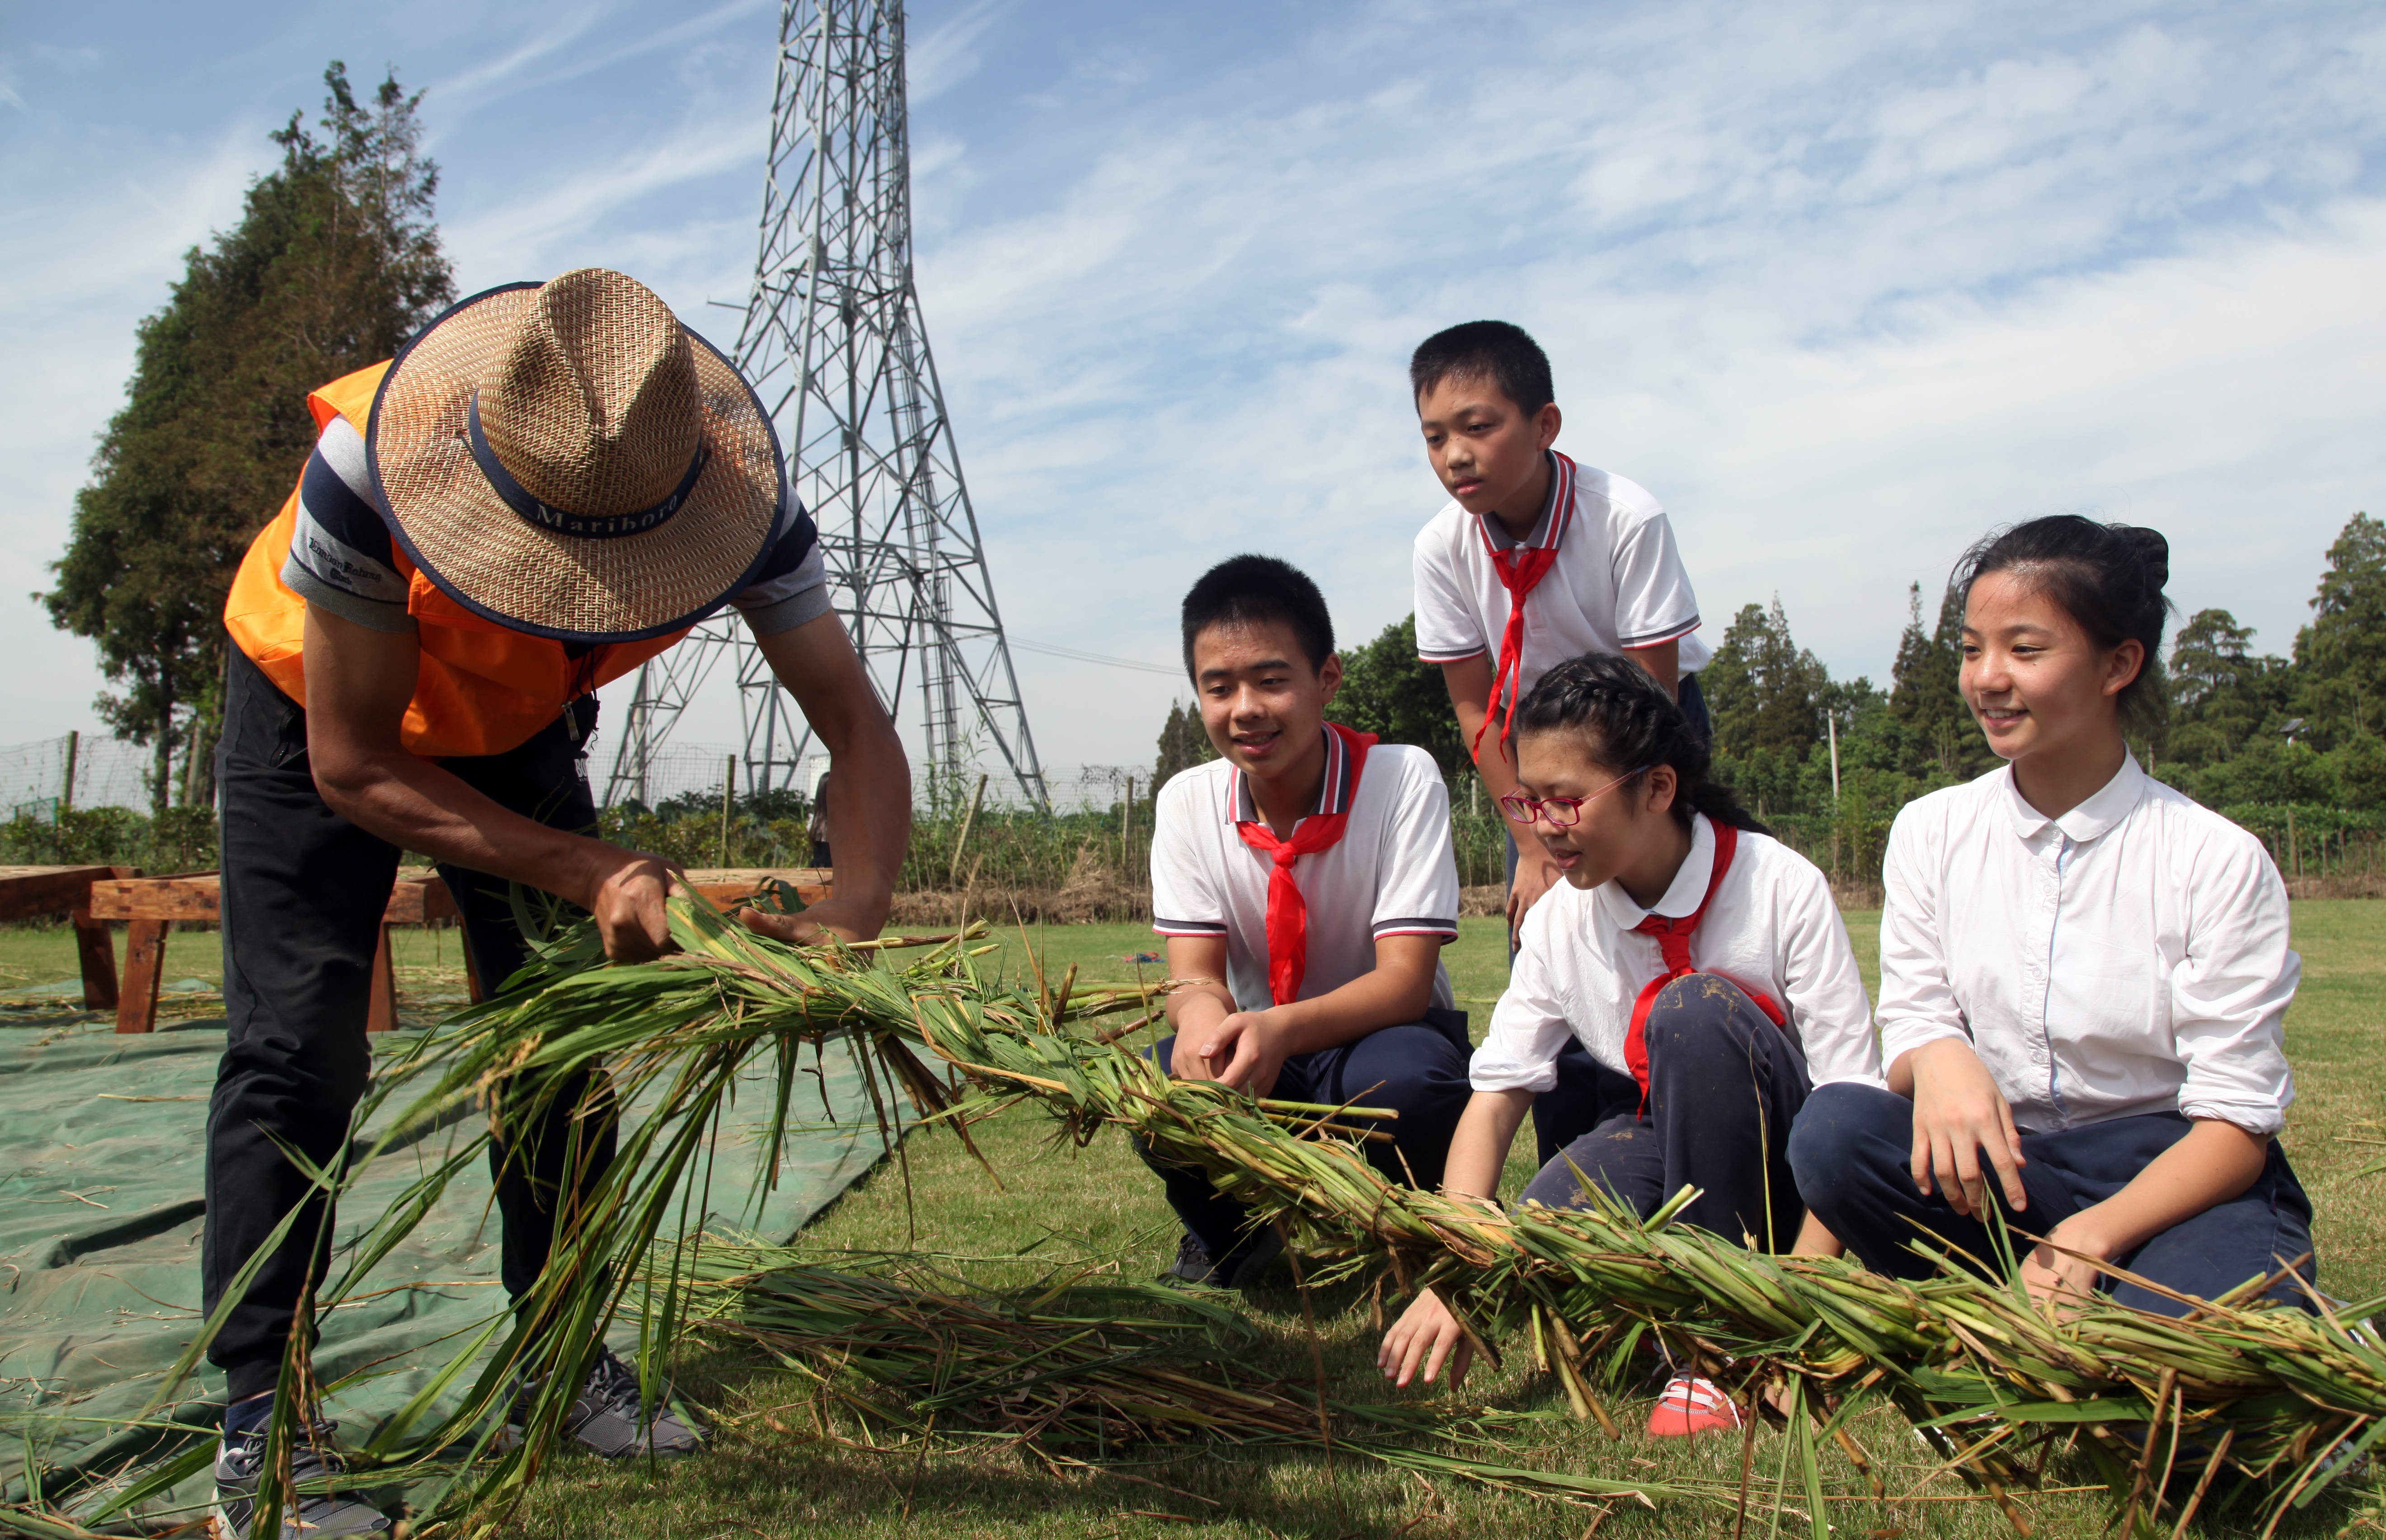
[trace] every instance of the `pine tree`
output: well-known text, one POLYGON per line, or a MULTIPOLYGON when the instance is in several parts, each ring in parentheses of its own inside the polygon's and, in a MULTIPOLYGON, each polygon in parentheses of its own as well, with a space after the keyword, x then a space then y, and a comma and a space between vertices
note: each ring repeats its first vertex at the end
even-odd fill
POLYGON ((1198 710, 1174 702, 1160 735, 1152 785, 1154 792, 1181 771, 1217 757, 1217 752, 1209 739, 1198 710))
POLYGON ((2297 705, 2307 720, 2306 735, 2314 746, 2325 749, 2362 732, 2378 732, 2386 722, 2386 524, 2357 511, 2328 550, 2328 565, 2312 603, 2314 620, 2298 633, 2293 650, 2301 684, 2297 705))
POLYGON ((56 626, 96 642, 111 692, 96 707, 119 736, 155 746, 152 805, 162 812, 175 794, 174 755, 183 752, 182 801, 211 804, 210 750, 219 728, 227 640, 220 619, 232 579, 251 538, 279 509, 303 466, 316 432, 304 400, 309 389, 384 357, 453 299, 453 279, 432 220, 438 169, 420 154, 419 94, 406 94, 391 73, 366 102, 358 101, 342 63, 332 62, 320 138, 296 113, 273 136, 283 161, 249 186, 240 225, 192 252, 166 307, 142 322, 128 401, 101 435, 93 481, 77 494, 69 548, 51 567, 56 587, 41 596, 56 626))
POLYGON ((2250 652, 2254 630, 2239 625, 2228 609, 2205 608, 2193 615, 2174 635, 2166 673, 2171 716, 2166 746, 2167 760, 2183 770, 2226 762, 2258 732, 2274 729, 2287 707, 2291 682, 2286 660, 2250 652))
POLYGON ((1714 723, 1717 753, 1740 757, 1766 749, 1799 756, 1824 737, 1823 700, 1829 684, 1827 670, 1813 653, 1797 647, 1777 595, 1769 608, 1752 604, 1744 607, 1731 623, 1712 660, 1697 676, 1714 723))
POLYGON ((1986 770, 1993 761, 1962 698, 1960 682, 1963 607, 1961 595, 1952 582, 1945 591, 1934 630, 1924 632, 1919 583, 1909 589, 1909 620, 1892 666, 1890 707, 1891 715, 1903 730, 1905 763, 1898 767, 1905 773, 1928 780, 1965 779, 1986 770))

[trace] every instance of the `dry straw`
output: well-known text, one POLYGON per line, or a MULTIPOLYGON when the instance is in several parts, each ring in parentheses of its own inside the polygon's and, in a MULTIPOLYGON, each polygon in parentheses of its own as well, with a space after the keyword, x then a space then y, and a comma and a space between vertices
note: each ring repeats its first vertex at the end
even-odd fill
MULTIPOLYGON (((816 1366, 835 1357, 877 1387, 878 1415, 916 1418, 971 1358, 1010 1366, 952 1406, 1036 1405, 1031 1340, 1090 1332, 1059 1351, 1075 1398, 986 1426, 1019 1437, 1042 1416, 1097 1443, 1187 1435, 1320 1437, 1313 1400, 1221 1372, 1124 1296, 1064 1307, 889 1305, 885 1326, 856 1355, 856 1323, 891 1284, 814 1271, 776 1277, 775 1259, 723 1253, 695 1233, 709 1200, 703 1155, 740 1079, 767 1065, 777 1088, 772 1127, 785 1129, 805 1052, 844 1036, 865 1049, 883 1126, 898 1121, 897 1099, 967 1137, 969 1121, 1028 1097, 1043 1103, 1079 1143, 1117 1124, 1204 1171, 1262 1221, 1282 1225, 1309 1263, 1312 1280, 1372 1278, 1397 1291, 1436 1288, 1488 1350, 1508 1330, 1528 1343, 1578 1415, 1614 1428, 1601 1390, 1651 1341, 1754 1401, 1760 1388, 1782 1406, 1815 1540, 1828 1540, 1817 1452, 1826 1442, 1845 1452, 1882 1489, 1849 1429, 1862 1410, 1889 1404, 1909 1420, 1950 1468, 1991 1496, 2026 1532, 2014 1494, 2035 1484, 2050 1451, 2071 1442, 2099 1464, 2125 1533, 2178 1535, 2199 1507, 2225 1497, 2259 1504, 2267 1535, 2287 1513, 2306 1506, 2386 1431, 2386 1351, 2364 1324, 2368 1307, 2312 1312, 2249 1303, 2255 1287, 2164 1320, 2099 1302, 2063 1316, 1943 1260, 1940 1276, 1905 1283, 1844 1261, 1764 1257, 1669 1223, 1681 1197, 1646 1223, 1612 1208, 1507 1214, 1388 1183, 1367 1164, 1365 1110, 1256 1102, 1213 1084, 1172 1082, 1115 1043, 1160 1002, 1147 995, 1076 995, 1037 975, 1031 985, 985 977, 960 936, 901 967, 870 948, 805 949, 756 937, 701 907, 674 900, 671 923, 681 952, 648 965, 606 967, 587 928, 568 934, 494 1000, 462 1014, 380 1082, 358 1116, 384 1130, 358 1160, 319 1174, 327 1191, 375 1155, 493 1106, 500 1118, 525 1118, 597 1069, 582 1119, 635 1100, 619 1158, 571 1213, 543 1274, 517 1314, 495 1318, 375 1434, 358 1461, 385 1477, 432 1483, 427 1526, 417 1533, 482 1534, 504 1519, 557 1444, 563 1416, 602 1322, 627 1308, 642 1323, 641 1373, 652 1386, 667 1349, 698 1318, 816 1366), (1141 1331, 1176 1345, 1140 1369, 1087 1342, 1126 1342, 1141 1331), (524 1440, 499 1437, 501 1417, 520 1376, 533 1385, 524 1440), (1164 1374, 1198 1380, 1207 1422, 1174 1416, 1164 1374), (959 1308, 945 1338, 925 1328, 931 1314, 959 1308), (462 1387, 461 1405, 444 1418, 432 1409, 462 1387), (1257 1396, 1246 1423, 1224 1415, 1257 1396)), ((320 1307, 361 1291, 381 1258, 418 1222, 487 1137, 459 1142, 374 1224, 320 1307)), ((76 1505, 85 1522, 122 1514, 203 1466, 206 1446, 128 1472, 76 1505)), ((1501 1467, 1399 1447, 1402 1438, 1454 1430, 1344 1408, 1379 1458, 1450 1459, 1460 1473, 1502 1481, 1501 1467)), ((1660 1490, 1642 1484, 1506 1471, 1539 1490, 1660 1490)), ((157 1396, 169 1404, 220 1321, 210 1321, 157 1396)), ((285 1409, 310 1382, 298 1342, 284 1372, 285 1409)))

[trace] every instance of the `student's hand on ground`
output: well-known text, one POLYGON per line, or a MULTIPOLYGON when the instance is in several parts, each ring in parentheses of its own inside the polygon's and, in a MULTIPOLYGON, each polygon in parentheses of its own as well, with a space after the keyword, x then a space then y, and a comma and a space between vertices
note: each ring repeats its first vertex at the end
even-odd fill
POLYGON ((1989 1208, 1988 1177, 1980 1159, 1984 1153, 2011 1208, 2027 1209, 2027 1195, 2018 1171, 2026 1163, 2010 1108, 1967 1041, 1950 1038, 1928 1043, 1907 1055, 1914 1075, 1914 1138, 1910 1168, 1918 1190, 1928 1196, 1936 1187, 1958 1213, 1981 1217, 1989 1208))
POLYGON ((874 939, 883 927, 885 906, 868 906, 857 901, 832 897, 811 905, 797 915, 772 914, 747 907, 739 911, 740 921, 756 933, 799 945, 819 945, 832 938, 848 943, 874 939))
POLYGON ((2035 1246, 2022 1262, 2020 1270, 2023 1281, 2036 1301, 2064 1309, 2077 1309, 2090 1301, 2101 1271, 2090 1258, 2107 1259, 2111 1253, 2093 1232, 2091 1206, 2054 1227, 2044 1242, 2035 1246))
POLYGON ((1472 1362, 1472 1344, 1454 1315, 1431 1289, 1422 1292, 1387 1333, 1379 1347, 1377 1362, 1380 1372, 1400 1388, 1408 1387, 1422 1364, 1424 1383, 1434 1383, 1447 1360, 1450 1386, 1461 1383, 1472 1362))
POLYGON ((1528 848, 1520 848, 1518 864, 1507 904, 1507 918, 1512 945, 1521 926, 1524 917, 1533 905, 1563 879, 1558 867, 1540 850, 1538 842, 1530 842, 1528 848))
POLYGON ((586 905, 596 921, 609 961, 630 963, 647 961, 661 955, 671 945, 664 902, 669 884, 674 878, 684 879, 677 864, 663 858, 591 841, 599 845, 600 873, 586 905))

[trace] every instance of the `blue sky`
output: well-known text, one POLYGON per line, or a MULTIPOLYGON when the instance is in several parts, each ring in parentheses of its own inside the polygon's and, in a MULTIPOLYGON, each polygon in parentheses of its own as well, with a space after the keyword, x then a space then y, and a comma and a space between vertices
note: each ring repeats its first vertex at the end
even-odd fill
MULTIPOLYGON (((1714 640, 1739 606, 1774 597, 1834 671, 1884 679, 1914 579, 1933 597, 1956 553, 1993 524, 2055 510, 2147 522, 2170 535, 2179 607, 2226 606, 2282 652, 2302 622, 2327 542, 2355 508, 2386 509, 2386 17, 2373 5, 1322 4, 1128 6, 982 3, 919 5, 910 17, 918 265, 924 313, 1007 617, 1023 637, 1166 663, 1175 599, 1201 565, 1239 548, 1273 550, 1312 569, 1354 642, 1407 611, 1410 538, 1438 505, 1401 380, 1406 351, 1438 326, 1489 314, 1526 324, 1553 355, 1568 452, 1647 484, 1673 515, 1714 640)), ((752 262, 777 8, 486 0, 345 10, 297 6, 85 4, 0 11, 0 312, 11 367, 0 371, 0 595, 43 587, 96 432, 121 399, 136 319, 160 304, 188 245, 234 220, 245 180, 272 163, 270 129, 317 100, 326 58, 424 88, 444 229, 464 292, 595 262, 638 274, 717 342, 731 342, 752 262)), ((1041 750, 1053 764, 1149 759, 1172 681, 1023 652, 1017 660, 1041 750)), ((2 741, 94 725, 91 651, 15 598, 0 600, 2 741)), ((727 697, 690 735, 726 737, 727 697)))

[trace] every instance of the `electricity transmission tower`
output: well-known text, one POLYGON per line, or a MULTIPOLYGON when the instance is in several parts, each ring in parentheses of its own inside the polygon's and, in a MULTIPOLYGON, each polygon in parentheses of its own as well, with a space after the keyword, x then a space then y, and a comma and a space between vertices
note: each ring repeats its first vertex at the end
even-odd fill
MULTIPOLYGON (((900 0, 784 0, 758 268, 735 356, 777 425, 796 491, 819 525, 833 601, 889 712, 903 720, 909 693, 925 740, 923 771, 932 799, 951 795, 981 747, 994 752, 1031 806, 1049 806, 919 308, 912 270, 903 14, 900 0)), ((740 620, 723 616, 642 670, 607 789, 607 802, 646 795, 647 770, 675 720, 720 661, 731 659, 739 692, 747 788, 797 787, 812 734, 776 683, 740 620)))

